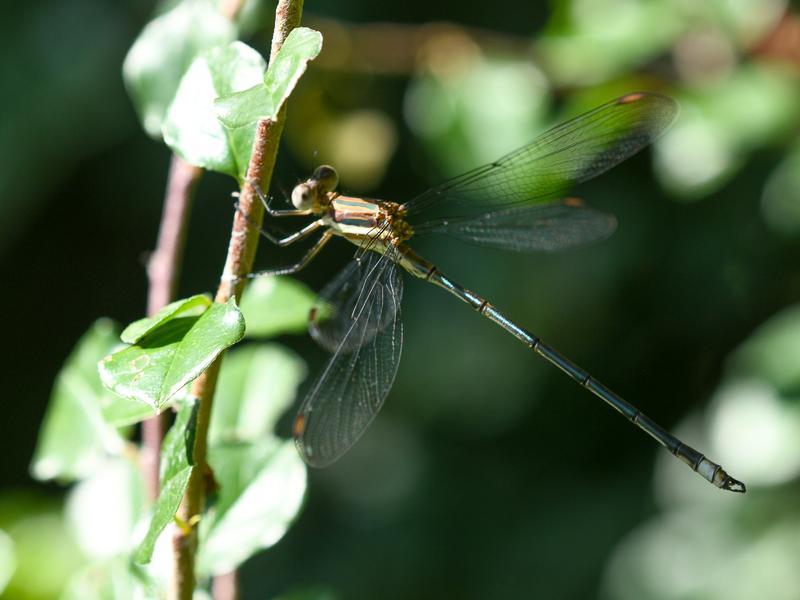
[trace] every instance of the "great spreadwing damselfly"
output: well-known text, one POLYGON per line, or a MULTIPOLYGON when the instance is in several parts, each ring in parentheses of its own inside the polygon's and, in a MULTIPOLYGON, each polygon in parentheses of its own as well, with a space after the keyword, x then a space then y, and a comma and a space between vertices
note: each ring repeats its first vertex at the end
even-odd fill
POLYGON ((474 308, 626 417, 712 484, 728 491, 745 492, 745 485, 727 474, 723 468, 675 437, 581 368, 503 314, 484 298, 457 283, 406 245, 410 239, 425 234, 442 233, 481 245, 515 251, 555 251, 606 238, 615 230, 615 219, 576 200, 561 198, 571 186, 601 174, 649 145, 671 124, 677 113, 677 104, 666 96, 645 92, 625 95, 549 130, 525 146, 496 161, 449 180, 403 204, 337 194, 338 176, 333 167, 321 166, 290 194, 294 209, 275 210, 260 192, 261 199, 271 217, 312 216, 317 218, 292 235, 281 239, 262 229, 261 234, 279 246, 286 246, 322 230, 322 235, 298 263, 287 268, 249 273, 246 278, 294 273, 305 267, 334 236, 342 237, 359 247, 354 260, 323 289, 310 317, 310 331, 315 340, 334 354, 306 396, 294 421, 293 432, 300 455, 310 466, 323 467, 332 463, 356 443, 378 413, 392 385, 399 366, 403 334, 400 313, 403 284, 400 269, 440 287, 474 308))

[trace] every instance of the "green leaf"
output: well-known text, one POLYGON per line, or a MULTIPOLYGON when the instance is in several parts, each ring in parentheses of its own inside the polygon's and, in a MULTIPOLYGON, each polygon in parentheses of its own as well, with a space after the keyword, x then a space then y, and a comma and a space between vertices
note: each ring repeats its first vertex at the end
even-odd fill
POLYGON ((95 322, 82 337, 58 374, 43 422, 31 467, 33 477, 42 480, 57 478, 65 481, 77 479, 90 475, 107 456, 121 454, 125 443, 123 437, 104 417, 105 410, 113 412, 130 406, 130 401, 120 398, 103 387, 97 374, 96 365, 98 360, 119 345, 116 325, 108 319, 102 319, 95 322))
POLYGON ((280 50, 266 72, 263 83, 243 91, 218 98, 215 102, 220 120, 227 127, 233 129, 252 124, 263 118, 274 118, 295 87, 299 79, 305 71, 308 63, 318 55, 322 46, 322 34, 312 29, 299 27, 290 32, 280 50))
MULTIPOLYGON (((106 389, 109 402, 104 402, 101 408, 103 418, 108 424, 119 428, 123 428, 140 422, 153 417, 159 414, 150 405, 129 398, 125 398, 106 389)), ((167 405, 171 404, 177 396, 167 403, 167 405)))
POLYGON ((181 80, 163 126, 164 140, 171 149, 192 164, 239 178, 243 178, 254 136, 254 126, 232 130, 227 129, 217 120, 214 104, 214 99, 261 83, 266 63, 257 51, 240 42, 235 42, 226 46, 214 48, 203 53, 195 59, 181 80))
POLYGON ((55 497, 45 498, 42 490, 35 492, 29 487, 28 491, 16 490, 4 485, 3 493, 0 497, 0 526, 9 537, 1 536, 4 540, 4 545, 13 542, 13 564, 5 566, 13 569, 13 573, 5 572, 3 576, 11 575, 0 597, 4 599, 37 600, 57 598, 72 574, 83 565, 86 561, 64 521, 60 504, 55 497))
POLYGON ((110 560, 90 565, 74 574, 68 583, 59 600, 140 600, 146 598, 158 598, 165 597, 164 591, 160 593, 154 581, 150 580, 138 565, 133 564, 123 555, 110 560))
POLYGON ((256 122, 259 118, 275 116, 305 70, 307 63, 319 53, 322 41, 321 33, 305 28, 297 28, 291 32, 275 59, 265 74, 265 61, 255 50, 239 42, 211 49, 198 56, 183 76, 163 126, 164 140, 174 151, 190 163, 233 176, 240 180, 244 178, 252 147, 256 122))
POLYGON ((248 345, 232 351, 225 359, 219 379, 210 424, 209 443, 255 441, 272 435, 276 422, 294 401, 298 386, 306 374, 305 364, 294 353, 276 344, 248 345))
POLYGON ((772 317, 755 331, 734 353, 729 360, 729 367, 737 376, 762 379, 768 382, 784 396, 797 396, 800 392, 800 305, 793 305, 772 317))
POLYGON ((0 595, 4 591, 16 568, 16 559, 13 539, 0 528, 0 595))
POLYGON ((127 398, 137 400, 150 406, 157 411, 162 410, 170 399, 188 383, 200 375, 222 351, 240 340, 244 334, 244 318, 232 298, 227 304, 214 304, 199 317, 189 317, 179 316, 167 321, 144 337, 136 344, 105 357, 98 366, 102 382, 111 390, 127 398))
POLYGON ((170 320, 180 317, 200 316, 212 304, 212 300, 206 295, 196 295, 191 297, 173 302, 163 308, 152 317, 141 319, 127 326, 120 336, 123 342, 133 345, 145 336, 170 320))
POLYGON ((189 401, 182 404, 173 424, 163 442, 160 469, 161 492, 153 508, 153 514, 147 533, 135 553, 134 559, 137 563, 144 564, 150 561, 156 541, 164 528, 172 522, 185 492, 192 471, 194 438, 196 430, 196 413, 197 403, 189 401))
POLYGON ((218 499, 201 524, 201 535, 204 542, 200 548, 199 572, 216 574, 232 571, 259 550, 273 546, 283 535, 300 510, 306 487, 306 469, 291 441, 280 442, 275 438, 268 438, 252 444, 212 446, 209 451, 209 460, 220 488, 218 499))
POLYGON ((439 163, 436 167, 446 175, 454 175, 481 163, 490 161, 528 142, 545 128, 551 101, 546 81, 531 65, 529 60, 495 57, 477 62, 469 68, 449 75, 433 72, 416 77, 409 83, 405 101, 405 113, 410 127, 426 146, 431 159, 439 163))
POLYGON ((192 61, 200 51, 235 40, 236 34, 234 25, 224 17, 214 3, 203 0, 185 0, 166 13, 156 18, 146 26, 129 51, 123 66, 123 78, 145 129, 149 135, 159 139, 162 133, 162 125, 168 108, 175 96, 181 78, 192 61))
POLYGON ((260 118, 268 116, 273 112, 272 99, 261 81, 254 86, 238 92, 217 98, 214 102, 217 117, 224 126, 231 130, 255 124, 260 118))
POLYGON ((245 291, 241 303, 241 309, 247 322, 247 337, 272 337, 285 333, 301 333, 306 331, 309 313, 315 302, 316 296, 309 288, 296 280, 288 277, 262 277, 254 280, 245 291))
POLYGON ((586 86, 618 77, 623 73, 631 70, 669 49, 676 39, 685 33, 688 21, 666 2, 647 2, 630 5, 628 11, 620 11, 613 2, 594 1, 592 13, 573 10, 572 2, 560 3, 562 10, 553 11, 554 21, 547 26, 545 35, 538 37, 536 44, 536 53, 549 77, 559 87, 566 84, 586 86))
POLYGON ((302 588, 292 590, 272 599, 274 600, 339 600, 340 596, 332 590, 319 586, 314 586, 310 587, 300 587, 302 588))
POLYGON ((235 568, 259 550, 271 546, 281 538, 300 509, 306 486, 306 468, 295 449, 292 441, 282 441, 274 435, 275 424, 294 399, 298 385, 305 374, 304 363, 292 353, 274 344, 248 346, 232 353, 226 360, 221 373, 210 426, 209 441, 209 460, 220 488, 217 498, 201 525, 202 544, 200 558, 200 571, 208 573, 222 573, 235 568))
POLYGON ((94 559, 107 559, 130 552, 134 530, 146 506, 144 483, 139 465, 131 457, 107 459, 92 474, 70 490, 66 504, 65 513, 74 535, 85 556, 94 559))
POLYGON ((796 89, 781 69, 770 63, 747 63, 711 85, 687 89, 676 98, 681 103, 681 118, 658 141, 655 154, 658 177, 667 189, 690 200, 706 197, 733 177, 753 151, 785 139, 785 132, 795 127, 800 116, 800 105, 796 100, 796 89))

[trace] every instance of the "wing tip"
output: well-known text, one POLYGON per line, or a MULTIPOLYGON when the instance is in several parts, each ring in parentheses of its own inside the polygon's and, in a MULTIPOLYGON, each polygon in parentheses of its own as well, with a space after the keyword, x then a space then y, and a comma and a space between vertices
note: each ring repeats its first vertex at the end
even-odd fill
POLYGON ((304 435, 306 430, 307 420, 307 413, 302 411, 297 413, 292 425, 292 433, 297 451, 305 463, 311 466, 316 466, 313 457, 312 447, 304 442, 304 435))
POLYGON ((672 114, 672 119, 676 118, 680 110, 680 104, 672 97, 658 92, 642 91, 637 91, 626 94, 612 101, 612 103, 621 106, 639 103, 647 101, 659 103, 663 106, 662 110, 667 111, 672 114))
POLYGON ((326 456, 315 451, 311 444, 306 442, 304 438, 308 422, 308 411, 298 412, 293 422, 292 433, 297 451, 301 458, 309 467, 318 468, 325 468, 337 461, 341 454, 336 454, 332 456, 326 456))

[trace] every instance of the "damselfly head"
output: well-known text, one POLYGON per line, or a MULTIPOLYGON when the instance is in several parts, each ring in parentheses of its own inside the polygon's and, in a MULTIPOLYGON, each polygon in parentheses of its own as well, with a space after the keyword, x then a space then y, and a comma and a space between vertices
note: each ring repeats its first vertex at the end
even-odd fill
POLYGON ((309 210, 313 208, 312 187, 309 183, 305 182, 297 185, 294 188, 291 195, 291 201, 295 208, 299 210, 309 210))
POLYGON ((338 184, 338 173, 334 167, 327 165, 320 165, 314 172, 308 182, 316 183, 317 191, 322 194, 334 191, 338 184))
POLYGON ((326 165, 322 165, 316 169, 310 178, 294 187, 291 197, 292 204, 299 210, 317 210, 328 203, 328 195, 333 192, 338 184, 338 173, 333 167, 326 165))

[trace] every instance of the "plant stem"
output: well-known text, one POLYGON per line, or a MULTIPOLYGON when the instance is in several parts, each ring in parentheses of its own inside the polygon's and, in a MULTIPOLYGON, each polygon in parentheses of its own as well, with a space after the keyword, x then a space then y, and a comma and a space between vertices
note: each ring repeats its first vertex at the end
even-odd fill
MULTIPOLYGON (((262 120, 258 122, 246 178, 240 194, 239 209, 234 213, 232 231, 222 279, 214 301, 223 303, 233 296, 238 300, 244 287, 244 280, 233 278, 251 272, 259 238, 259 229, 263 221, 264 209, 256 193, 254 182, 258 182, 261 189, 269 189, 280 138, 285 121, 286 110, 285 105, 274 121, 262 120)), ((192 385, 192 395, 199 403, 193 456, 194 465, 185 495, 176 517, 184 523, 194 523, 197 517, 202 514, 210 471, 207 462, 207 435, 216 383, 223 356, 221 355, 192 385)), ((194 565, 197 546, 197 526, 193 525, 187 531, 177 529, 173 536, 174 578, 171 596, 174 600, 191 600, 195 585, 194 565)), ((270 58, 271 63, 290 31, 299 25, 304 0, 278 0, 270 58)))
MULTIPOLYGON (((147 270, 149 282, 147 314, 151 316, 175 298, 185 242, 189 216, 195 189, 203 173, 202 169, 190 164, 173 153, 169 174, 157 245, 149 261, 147 270)), ((158 498, 160 487, 160 454, 169 414, 165 412, 142 422, 140 460, 148 495, 153 502, 158 498)), ((231 21, 235 20, 242 7, 243 0, 224 0, 220 9, 223 15, 231 21)))
POLYGON ((244 4, 244 0, 222 0, 220 4, 220 12, 229 20, 233 22, 235 21, 244 4))
POLYGON ((238 579, 236 570, 231 572, 215 576, 212 585, 212 596, 214 600, 237 600, 238 596, 238 579))
MULTIPOLYGON (((147 314, 151 316, 174 299, 185 245, 187 225, 195 188, 202 174, 202 169, 191 165, 173 154, 169 173, 160 227, 156 247, 148 263, 147 272, 149 281, 147 314)), ((165 428, 165 412, 142 423, 142 438, 141 461, 149 497, 154 501, 159 495, 159 473, 160 451, 165 428)))

